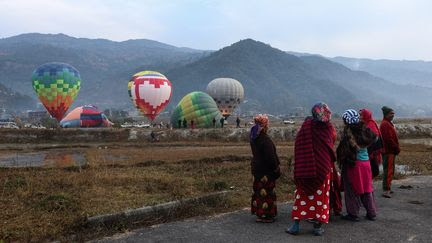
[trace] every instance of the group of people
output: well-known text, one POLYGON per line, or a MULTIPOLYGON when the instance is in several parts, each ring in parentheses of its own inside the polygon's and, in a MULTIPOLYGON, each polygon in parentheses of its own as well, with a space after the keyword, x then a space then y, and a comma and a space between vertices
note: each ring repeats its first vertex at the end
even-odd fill
MULTIPOLYGON (((186 128, 188 127, 188 123, 185 117, 182 121, 180 118, 177 122, 178 122, 178 128, 186 128)), ((219 120, 220 126, 222 129, 224 126, 226 118, 225 117, 221 117, 219 120)), ((195 124, 193 118, 191 121, 190 119, 190 123, 189 127, 192 129, 196 128, 195 127, 195 124)), ((240 127, 240 123, 241 121, 239 117, 237 117, 236 120, 236 127, 238 128, 240 127)), ((212 120, 213 128, 217 127, 216 126, 216 118, 215 116, 212 120)))
MULTIPOLYGON (((383 163, 383 197, 391 198, 391 184, 394 173, 395 159, 400 150, 396 131, 392 122, 395 112, 387 106, 382 107, 383 119, 380 125, 374 120, 371 111, 367 109, 362 109, 358 111, 351 109, 345 111, 342 116, 344 127, 340 134, 339 143, 336 150, 334 148, 338 135, 336 130, 331 122, 331 111, 328 105, 324 103, 319 103, 313 106, 311 116, 306 118, 296 136, 294 148, 294 179, 296 187, 291 215, 293 222, 286 232, 293 235, 299 234, 300 228, 299 220, 307 220, 313 224, 313 233, 318 236, 322 235, 324 231, 321 225, 329 222, 331 212, 335 215, 354 222, 359 221, 359 211, 362 204, 366 211, 366 219, 375 221, 377 213, 373 187, 373 178, 379 175, 379 165, 383 163), (340 192, 344 192, 346 214, 342 215, 342 196, 340 192)), ((254 118, 255 123, 250 132, 250 143, 253 156, 251 163, 251 170, 254 178, 251 205, 251 213, 257 216, 256 222, 270 223, 274 221, 277 213, 276 195, 275 191, 276 181, 281 175, 280 164, 275 145, 268 135, 269 120, 266 115, 259 115, 254 118)))

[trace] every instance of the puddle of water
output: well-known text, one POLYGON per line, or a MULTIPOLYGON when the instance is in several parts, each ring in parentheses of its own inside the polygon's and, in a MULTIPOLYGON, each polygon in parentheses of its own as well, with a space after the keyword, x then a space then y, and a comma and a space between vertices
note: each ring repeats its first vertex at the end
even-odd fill
MULTIPOLYGON (((406 165, 395 165, 395 173, 397 173, 403 175, 417 175, 418 173, 414 171, 409 170, 409 167, 406 165)), ((380 174, 384 173, 383 172, 383 168, 382 163, 379 167, 380 171, 380 174)))
POLYGON ((76 153, 52 152, 42 152, 40 153, 20 153, 14 154, 0 155, 0 167, 18 168, 21 167, 58 167, 60 168, 74 166, 83 166, 86 164, 86 160, 84 154, 75 152, 76 153))
POLYGON ((402 143, 411 144, 421 144, 429 146, 432 146, 432 138, 423 138, 421 139, 405 139, 401 140, 402 143))

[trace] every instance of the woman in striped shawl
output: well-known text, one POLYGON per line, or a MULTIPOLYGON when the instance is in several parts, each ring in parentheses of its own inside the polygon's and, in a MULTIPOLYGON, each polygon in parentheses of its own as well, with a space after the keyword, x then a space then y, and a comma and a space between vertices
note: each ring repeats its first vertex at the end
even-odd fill
POLYGON ((285 231, 296 236, 299 232, 299 221, 302 219, 309 219, 314 221, 314 235, 321 236, 324 231, 321 227, 322 223, 328 223, 330 206, 330 185, 332 169, 336 158, 333 147, 336 137, 336 131, 330 122, 331 116, 331 112, 326 103, 318 103, 312 109, 312 117, 306 118, 296 137, 295 146, 294 180, 296 184, 295 199, 291 214, 294 221, 293 225, 285 231))

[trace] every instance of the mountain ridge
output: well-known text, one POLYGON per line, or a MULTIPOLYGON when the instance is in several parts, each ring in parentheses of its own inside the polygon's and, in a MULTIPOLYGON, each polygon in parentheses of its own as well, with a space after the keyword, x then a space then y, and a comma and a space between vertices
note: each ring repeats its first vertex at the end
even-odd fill
POLYGON ((37 99, 30 85, 31 72, 38 66, 44 63, 54 61, 66 62, 74 66, 80 71, 83 80, 82 88, 73 106, 92 103, 104 108, 134 109, 126 90, 128 80, 134 73, 144 70, 152 70, 161 72, 169 78, 174 87, 172 100, 166 111, 172 110, 179 100, 189 92, 197 90, 204 91, 208 82, 217 77, 231 77, 239 80, 245 87, 246 102, 239 107, 241 112, 291 113, 299 107, 309 110, 310 106, 319 101, 326 101, 339 113, 348 108, 356 108, 371 107, 376 113, 383 104, 397 107, 403 114, 412 115, 419 109, 423 109, 425 114, 432 114, 431 102, 421 101, 432 95, 432 89, 427 89, 396 84, 363 71, 357 71, 319 55, 293 55, 272 47, 267 44, 250 39, 245 39, 216 51, 205 51, 188 48, 181 48, 150 40, 130 40, 119 42, 102 39, 75 38, 62 34, 24 34, 16 37, 0 39, 0 83, 19 92, 37 99))

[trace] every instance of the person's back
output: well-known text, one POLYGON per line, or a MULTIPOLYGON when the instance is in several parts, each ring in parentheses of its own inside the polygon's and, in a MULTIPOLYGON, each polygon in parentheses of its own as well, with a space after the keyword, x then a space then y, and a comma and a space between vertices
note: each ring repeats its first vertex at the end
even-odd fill
POLYGON ((183 128, 187 128, 187 121, 184 117, 183 124, 183 128))
POLYGON ((225 120, 223 117, 220 119, 221 128, 223 128, 225 120))

